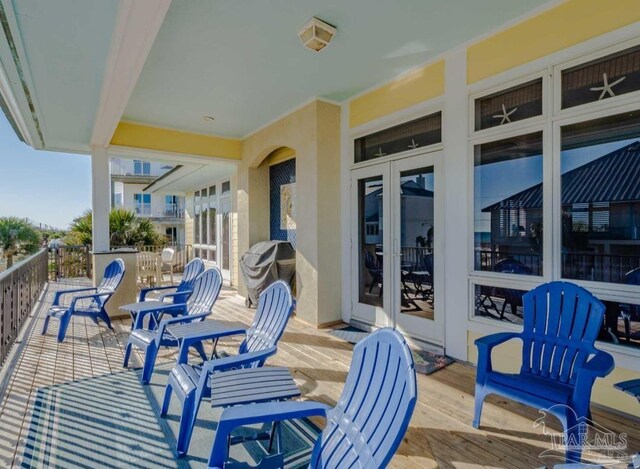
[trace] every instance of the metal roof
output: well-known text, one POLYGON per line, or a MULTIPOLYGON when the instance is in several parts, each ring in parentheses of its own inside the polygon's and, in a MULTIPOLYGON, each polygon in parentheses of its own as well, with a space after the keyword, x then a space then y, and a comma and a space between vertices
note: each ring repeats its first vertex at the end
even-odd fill
MULTIPOLYGON (((628 145, 563 174, 561 179, 562 185, 562 204, 606 202, 640 201, 640 140, 628 145)), ((543 191, 540 183, 482 209, 483 213, 501 209, 518 208, 542 208, 543 191)))

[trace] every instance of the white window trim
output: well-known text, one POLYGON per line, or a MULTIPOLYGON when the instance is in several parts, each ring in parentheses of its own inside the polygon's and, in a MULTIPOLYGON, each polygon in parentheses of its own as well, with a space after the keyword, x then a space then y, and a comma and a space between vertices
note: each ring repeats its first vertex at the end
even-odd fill
MULTIPOLYGON (((640 292, 637 287, 623 284, 585 281, 561 278, 561 258, 556 254, 561 252, 561 223, 553 221, 561 211, 561 180, 560 167, 561 127, 579 122, 584 122, 640 109, 640 91, 626 94, 561 110, 561 71, 577 65, 639 45, 640 24, 635 24, 593 39, 475 84, 469 87, 469 136, 468 175, 470 183, 469 192, 469 285, 469 331, 487 333, 509 330, 520 331, 522 326, 475 316, 475 285, 490 285, 499 280, 501 284, 516 289, 527 291, 545 282, 553 280, 565 280, 582 286, 602 300, 640 304, 640 292), (541 128, 543 132, 543 223, 546 228, 543 237, 543 277, 474 271, 475 244, 474 239, 474 145, 535 132, 541 128), (540 70, 543 66, 547 67, 547 76, 543 76, 543 117, 530 118, 504 126, 473 132, 475 115, 474 100, 527 81, 544 71, 540 70)), ((640 349, 608 342, 598 341, 598 348, 614 353, 618 365, 640 372, 640 349)))

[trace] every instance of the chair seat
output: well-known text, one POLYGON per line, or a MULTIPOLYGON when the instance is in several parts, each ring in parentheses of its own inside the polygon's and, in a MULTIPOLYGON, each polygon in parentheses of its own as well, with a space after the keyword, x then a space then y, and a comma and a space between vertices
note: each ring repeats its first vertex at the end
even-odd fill
POLYGON ((532 405, 562 404, 569 405, 574 390, 573 386, 557 382, 550 379, 525 373, 517 374, 508 374, 493 371, 489 373, 487 379, 487 385, 494 389, 500 389, 502 394, 508 397, 515 396, 518 401, 522 399, 523 394, 526 394, 528 403, 532 405))

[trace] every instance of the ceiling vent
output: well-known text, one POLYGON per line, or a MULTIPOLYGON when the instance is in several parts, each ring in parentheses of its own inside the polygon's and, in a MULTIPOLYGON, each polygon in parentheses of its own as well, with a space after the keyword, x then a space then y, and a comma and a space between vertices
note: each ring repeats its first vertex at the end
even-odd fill
POLYGON ((302 26, 299 31, 299 36, 303 45, 307 48, 315 52, 318 52, 324 49, 331 41, 336 32, 336 28, 333 26, 315 17, 313 17, 302 26))

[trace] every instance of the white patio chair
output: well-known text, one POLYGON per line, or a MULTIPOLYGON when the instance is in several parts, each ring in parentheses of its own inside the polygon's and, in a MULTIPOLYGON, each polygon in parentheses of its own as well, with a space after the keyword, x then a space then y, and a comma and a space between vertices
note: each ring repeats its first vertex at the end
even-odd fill
POLYGON ((173 248, 166 248, 162 250, 161 257, 161 274, 160 283, 164 282, 164 273, 169 273, 170 278, 169 283, 172 284, 174 283, 173 279, 173 275, 174 267, 176 263, 176 250, 173 248))

